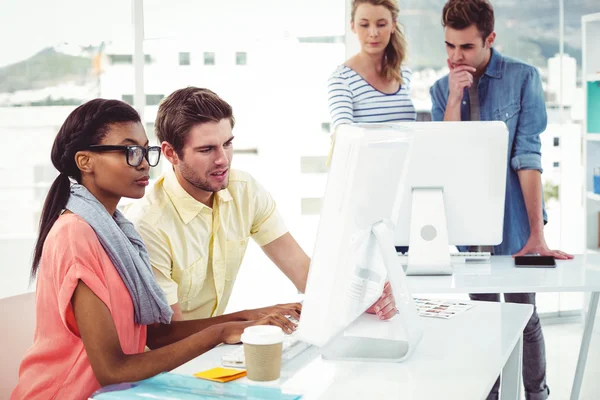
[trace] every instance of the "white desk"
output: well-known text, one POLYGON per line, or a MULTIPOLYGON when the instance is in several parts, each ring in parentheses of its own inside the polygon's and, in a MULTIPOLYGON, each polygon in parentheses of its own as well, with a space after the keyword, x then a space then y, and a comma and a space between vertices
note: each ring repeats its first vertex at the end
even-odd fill
MULTIPOLYGON (((477 302, 477 306, 449 320, 422 318, 425 328, 424 337, 409 360, 403 363, 370 363, 334 361, 324 361, 316 348, 312 347, 283 366, 281 378, 275 383, 269 385, 280 387, 284 392, 304 394, 304 399, 336 399, 340 398, 357 399, 379 398, 480 400, 486 397, 501 370, 503 375, 502 399, 519 399, 522 352, 522 332, 532 313, 532 307, 528 305, 477 302)), ((222 354, 232 350, 232 346, 220 346, 172 371, 188 375, 207 369, 219 366, 222 354)), ((251 383, 244 377, 239 383, 251 383)))
POLYGON ((590 303, 584 329, 571 395, 572 400, 578 400, 596 314, 600 289, 600 255, 588 255, 586 259, 584 256, 576 256, 573 260, 565 261, 557 261, 557 268, 518 268, 514 266, 514 260, 509 256, 495 256, 491 258, 491 263, 487 265, 477 264, 469 264, 455 268, 453 276, 409 276, 407 281, 409 289, 412 293, 511 293, 536 292, 591 292, 590 303))

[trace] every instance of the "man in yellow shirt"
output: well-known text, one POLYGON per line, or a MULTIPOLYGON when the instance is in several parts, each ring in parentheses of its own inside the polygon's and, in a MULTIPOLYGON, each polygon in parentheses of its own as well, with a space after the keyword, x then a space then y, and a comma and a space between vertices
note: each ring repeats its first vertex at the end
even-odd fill
MULTIPOLYGON (((189 87, 174 92, 161 103, 156 119, 155 128, 165 158, 171 162, 173 169, 160 178, 141 200, 132 204, 126 211, 126 215, 135 225, 145 242, 156 277, 174 311, 173 320, 207 318, 222 315, 227 304, 250 237, 259 245, 266 254, 293 283, 299 291, 304 292, 310 262, 309 258, 287 230, 271 196, 249 173, 231 169, 234 118, 230 105, 209 90, 189 87)), ((231 319, 255 320, 274 312, 298 317, 301 306, 295 303, 230 314, 231 319)), ((388 284, 380 300, 369 310, 385 320, 396 314, 395 301, 388 284)))

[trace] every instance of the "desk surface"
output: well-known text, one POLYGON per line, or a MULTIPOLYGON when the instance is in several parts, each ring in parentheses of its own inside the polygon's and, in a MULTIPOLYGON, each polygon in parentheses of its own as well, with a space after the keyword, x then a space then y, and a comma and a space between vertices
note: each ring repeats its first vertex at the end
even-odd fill
POLYGON ((589 256, 576 256, 573 260, 563 261, 557 260, 557 268, 518 268, 514 266, 514 259, 510 256, 492 256, 490 264, 466 264, 455 267, 453 276, 407 276, 408 288, 413 293, 487 293, 510 292, 514 293, 529 292, 589 292, 600 291, 600 255, 589 256))
MULTIPOLYGON (((524 328, 532 313, 532 307, 528 305, 477 302, 475 307, 449 320, 422 318, 425 330, 423 338, 410 359, 403 363, 371 363, 326 361, 321 358, 317 348, 312 347, 283 366, 281 378, 270 386, 280 387, 284 392, 304 394, 304 399, 331 399, 346 398, 350 399, 381 398, 425 399, 443 398, 478 399, 485 398, 518 341, 524 328)), ((222 355, 232 350, 233 346, 220 346, 172 371, 188 375, 218 366, 222 355)), ((236 382, 251 383, 244 378, 236 382)))

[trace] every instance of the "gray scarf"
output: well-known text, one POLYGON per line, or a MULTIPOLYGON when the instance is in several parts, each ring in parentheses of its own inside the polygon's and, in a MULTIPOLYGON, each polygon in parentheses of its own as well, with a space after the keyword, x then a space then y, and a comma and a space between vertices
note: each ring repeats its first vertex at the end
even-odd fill
POLYGON ((135 229, 133 224, 117 209, 112 217, 101 203, 83 186, 79 184, 73 184, 70 190, 70 196, 65 208, 84 219, 94 230, 102 246, 113 263, 129 292, 133 301, 135 322, 144 325, 149 325, 155 323, 170 323, 173 312, 166 300, 164 293, 158 285, 152 271, 147 250, 142 239, 135 229))

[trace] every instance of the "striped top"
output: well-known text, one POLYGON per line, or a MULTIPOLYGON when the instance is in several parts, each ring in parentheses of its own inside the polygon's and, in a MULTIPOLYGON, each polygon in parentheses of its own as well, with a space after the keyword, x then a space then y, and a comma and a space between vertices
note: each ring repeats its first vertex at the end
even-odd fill
POLYGON ((359 123, 377 123, 401 121, 416 121, 416 110, 410 98, 411 71, 403 67, 401 71, 403 83, 396 93, 388 94, 379 91, 372 86, 356 72, 345 65, 340 65, 328 80, 328 102, 331 119, 331 129, 333 133, 336 127, 342 124, 359 123))

